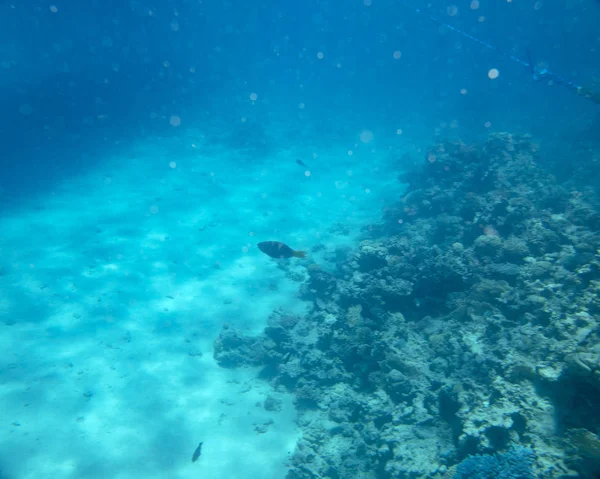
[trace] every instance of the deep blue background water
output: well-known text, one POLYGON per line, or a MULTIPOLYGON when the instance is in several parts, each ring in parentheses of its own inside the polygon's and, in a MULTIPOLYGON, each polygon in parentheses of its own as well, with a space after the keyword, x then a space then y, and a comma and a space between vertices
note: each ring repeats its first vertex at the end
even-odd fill
POLYGON ((107 149, 117 148, 146 134, 177 135, 167 119, 176 113, 186 125, 234 124, 242 116, 267 129, 273 124, 293 131, 310 131, 315 142, 334 142, 356 133, 356 128, 368 128, 391 146, 397 141, 396 129, 402 128, 405 140, 422 147, 432 143, 437 133, 471 140, 488 133, 487 120, 493 130, 532 133, 540 140, 564 142, 565 135, 580 131, 586 134, 598 111, 597 106, 564 88, 533 81, 529 69, 414 12, 414 6, 505 51, 526 59, 529 48, 534 62, 543 62, 554 72, 587 86, 599 72, 600 38, 597 32, 600 6, 595 0, 512 1, 480 0, 478 10, 470 8, 471 1, 455 0, 429 2, 377 0, 366 6, 363 1, 192 1, 95 1, 79 2, 43 1, 3 2, 0 6, 0 89, 3 204, 53 186, 53 181, 100 161, 107 149), (248 95, 253 91, 260 97, 255 109, 248 110, 248 95), (489 68, 499 68, 500 77, 493 81, 487 78, 489 68), (393 59, 394 51, 401 51, 401 59, 393 59))

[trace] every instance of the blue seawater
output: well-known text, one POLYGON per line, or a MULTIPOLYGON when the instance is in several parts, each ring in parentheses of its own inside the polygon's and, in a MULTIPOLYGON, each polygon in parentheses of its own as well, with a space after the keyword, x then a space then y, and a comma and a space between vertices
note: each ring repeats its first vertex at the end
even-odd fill
POLYGON ((457 469, 463 477, 529 478, 532 470, 545 477, 600 478, 600 385, 600 35, 600 1, 588 0, 4 0, 0 2, 0 479, 318 479, 439 479, 461 459, 477 451, 509 453, 467 458, 457 469), (518 445, 535 443, 539 461, 518 445))

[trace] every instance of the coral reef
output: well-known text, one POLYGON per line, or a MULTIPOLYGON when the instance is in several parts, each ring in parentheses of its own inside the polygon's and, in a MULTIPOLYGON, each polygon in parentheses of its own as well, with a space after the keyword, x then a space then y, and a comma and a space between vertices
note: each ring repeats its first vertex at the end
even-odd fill
POLYGON ((480 455, 470 456, 457 465, 452 474, 445 476, 454 479, 486 479, 490 478, 499 479, 534 479, 532 468, 535 461, 535 455, 531 449, 519 447, 510 450, 504 453, 492 455, 480 455))
POLYGON ((385 209, 381 223, 365 229, 369 236, 354 250, 329 251, 330 268, 309 268, 299 294, 312 304, 311 312, 302 317, 274 311, 263 334, 250 338, 231 328, 225 328, 215 342, 215 358, 223 367, 260 366, 262 377, 273 385, 293 392, 303 435, 292 457, 287 479, 331 478, 400 479, 459 477, 487 477, 465 472, 477 461, 498 467, 517 455, 532 468, 526 473, 493 477, 594 478, 600 469, 600 414, 600 240, 598 214, 585 195, 561 184, 539 164, 538 152, 530 137, 494 133, 480 148, 450 141, 432 148, 420 169, 400 176, 410 186, 401 200, 385 209))

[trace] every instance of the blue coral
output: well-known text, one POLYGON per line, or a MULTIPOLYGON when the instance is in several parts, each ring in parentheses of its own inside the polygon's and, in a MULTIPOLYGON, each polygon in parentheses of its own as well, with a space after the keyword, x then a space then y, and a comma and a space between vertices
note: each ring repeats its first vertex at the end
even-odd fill
POLYGON ((492 455, 478 455, 470 456, 461 462, 457 467, 453 477, 455 479, 536 479, 532 469, 535 462, 535 454, 530 448, 522 447, 516 447, 504 453, 492 455))

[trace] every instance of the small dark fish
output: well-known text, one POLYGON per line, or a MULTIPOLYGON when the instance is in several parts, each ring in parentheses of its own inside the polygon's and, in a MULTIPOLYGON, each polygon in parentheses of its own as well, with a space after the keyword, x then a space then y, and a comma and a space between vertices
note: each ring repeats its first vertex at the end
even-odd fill
POLYGON ((201 455, 201 451, 203 443, 204 442, 200 442, 193 454, 192 458, 192 462, 196 462, 201 455))
POLYGON ((302 160, 298 159, 296 159, 296 163, 301 166, 304 167, 308 168, 308 167, 302 160))
POLYGON ((289 258, 293 257, 304 258, 307 254, 303 251, 296 251, 292 249, 288 246, 280 242, 276 241, 266 241, 258 244, 258 248, 264 253, 273 258, 281 259, 282 258, 289 258))

